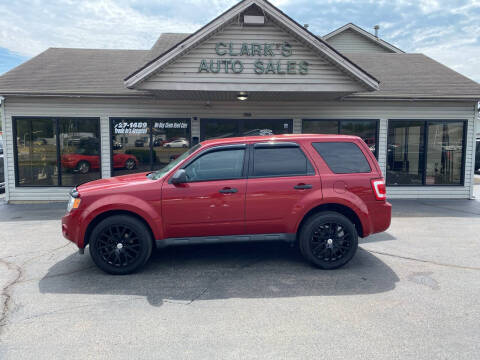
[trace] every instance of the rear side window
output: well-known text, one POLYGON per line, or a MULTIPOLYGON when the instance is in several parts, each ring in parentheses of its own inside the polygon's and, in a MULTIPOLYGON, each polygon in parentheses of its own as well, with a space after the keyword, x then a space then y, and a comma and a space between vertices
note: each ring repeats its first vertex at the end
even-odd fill
POLYGON ((255 148, 254 153, 253 176, 262 177, 277 177, 284 176, 307 175, 313 175, 314 171, 312 166, 302 151, 299 147, 270 147, 268 148, 255 148))
POLYGON ((371 172, 371 168, 364 154, 361 150, 355 143, 347 142, 321 142, 312 144, 315 149, 324 160, 332 171, 337 174, 362 173, 366 173, 371 172))

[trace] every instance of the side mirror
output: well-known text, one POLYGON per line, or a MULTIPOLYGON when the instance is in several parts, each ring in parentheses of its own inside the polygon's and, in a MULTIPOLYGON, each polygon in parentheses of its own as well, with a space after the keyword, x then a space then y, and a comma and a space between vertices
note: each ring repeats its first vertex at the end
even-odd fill
POLYGON ((185 170, 183 169, 178 169, 180 170, 176 171, 171 180, 172 183, 175 184, 179 184, 186 183, 187 181, 187 175, 185 170))

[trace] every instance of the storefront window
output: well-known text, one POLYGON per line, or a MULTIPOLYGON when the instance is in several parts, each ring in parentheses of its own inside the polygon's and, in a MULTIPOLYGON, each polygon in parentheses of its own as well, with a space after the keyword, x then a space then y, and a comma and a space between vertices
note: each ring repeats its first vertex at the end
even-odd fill
POLYGON ((100 157, 99 122, 95 119, 59 119, 60 147, 61 163, 62 185, 68 186, 72 186, 101 178, 100 167, 101 162, 100 157))
POLYGON ((99 119, 34 118, 14 118, 14 122, 16 138, 17 176, 17 186, 70 186, 87 181, 100 178, 99 155, 99 119))
POLYGON ((360 137, 368 145, 370 149, 375 155, 377 158, 377 136, 378 120, 309 120, 303 120, 302 129, 302 133, 325 134, 332 134, 351 135, 360 137))
POLYGON ((387 151, 387 185, 462 185, 462 170, 464 147, 464 122, 436 121, 424 121, 390 120, 389 125, 387 151))
POLYGON ((319 121, 309 120, 304 120, 302 127, 302 132, 308 134, 339 134, 339 121, 335 121, 323 120, 319 121))
POLYGON ((387 152, 387 183, 390 185, 421 185, 423 181, 424 165, 424 123, 413 121, 393 121, 389 125, 387 152))
POLYGON ((201 136, 202 140, 243 136, 253 136, 276 135, 292 133, 292 120, 272 119, 201 119, 201 136))
POLYGON ((369 147, 372 152, 376 155, 377 139, 377 121, 373 121, 369 120, 363 121, 355 120, 349 121, 340 121, 340 134, 345 135, 351 135, 360 137, 369 147))
POLYGON ((157 170, 162 168, 167 165, 173 160, 177 158, 187 150, 190 146, 189 120, 174 120, 162 119, 153 121, 153 144, 153 169, 157 170))
POLYGON ((463 139, 464 127, 463 122, 446 122, 442 123, 430 123, 428 127, 428 145, 427 150, 426 185, 446 185, 461 184, 462 180, 463 139))
POLYGON ((139 172, 144 172, 161 169, 163 167, 186 151, 190 146, 190 119, 138 119, 118 118, 112 120, 112 158, 113 172, 115 176, 139 172))
POLYGON ((24 185, 47 186, 58 186, 58 177, 57 154, 56 138, 54 130, 54 121, 51 119, 16 119, 17 151, 18 177, 18 183, 20 186, 24 185))

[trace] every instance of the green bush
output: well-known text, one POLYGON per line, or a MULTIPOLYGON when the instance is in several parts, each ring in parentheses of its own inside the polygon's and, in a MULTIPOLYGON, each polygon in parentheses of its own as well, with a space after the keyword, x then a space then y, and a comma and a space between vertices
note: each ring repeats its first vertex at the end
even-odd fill
MULTIPOLYGON (((140 163, 147 163, 147 165, 150 161, 150 150, 148 149, 129 149, 124 152, 127 154, 135 156, 140 163)), ((156 154, 157 153, 153 152, 153 160, 154 164, 156 160, 156 154)))

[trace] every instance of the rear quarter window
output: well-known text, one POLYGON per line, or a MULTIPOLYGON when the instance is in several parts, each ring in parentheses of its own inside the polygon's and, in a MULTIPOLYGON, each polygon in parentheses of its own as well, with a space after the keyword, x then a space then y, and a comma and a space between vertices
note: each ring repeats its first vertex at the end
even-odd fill
POLYGON ((337 174, 363 173, 367 173, 371 172, 371 168, 364 154, 356 144, 351 142, 320 142, 312 144, 315 149, 324 160, 332 171, 337 174))

